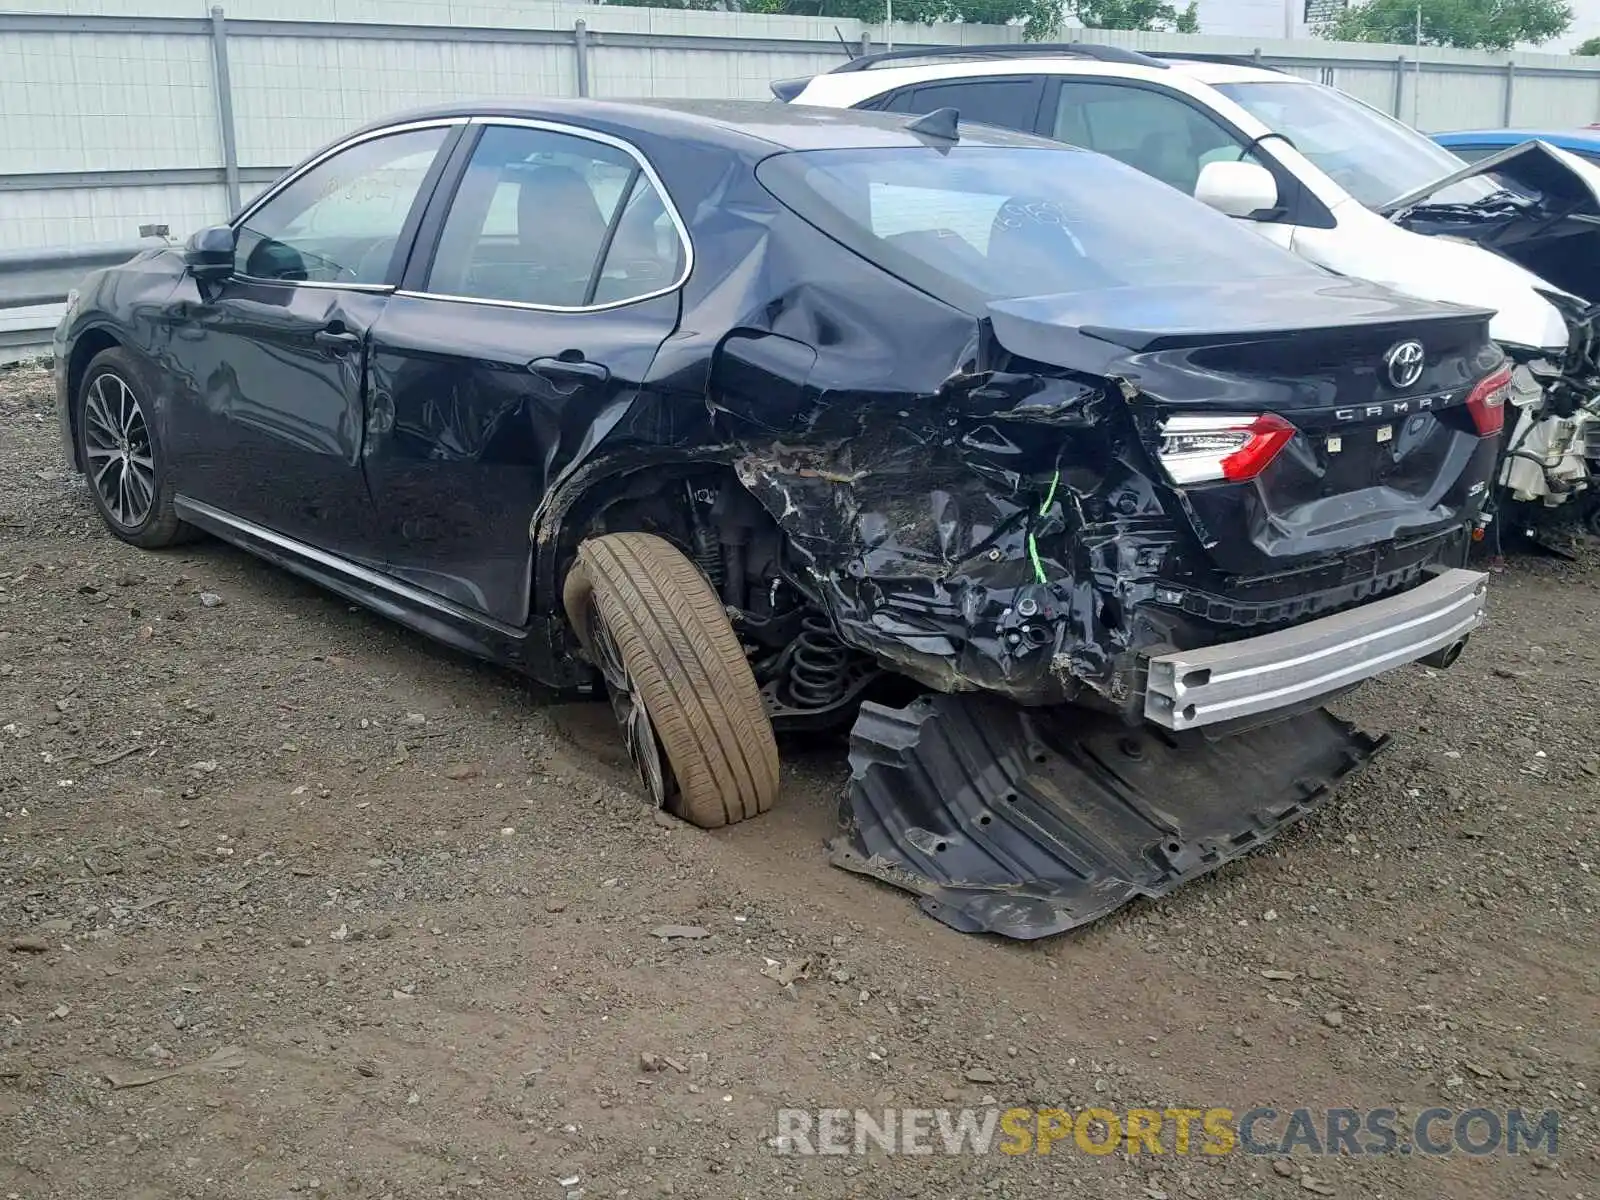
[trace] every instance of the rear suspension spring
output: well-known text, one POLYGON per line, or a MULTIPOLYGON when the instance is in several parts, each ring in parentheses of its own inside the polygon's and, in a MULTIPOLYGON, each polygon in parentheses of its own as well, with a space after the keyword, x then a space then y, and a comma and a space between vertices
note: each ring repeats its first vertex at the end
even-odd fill
POLYGON ((837 637, 827 619, 818 614, 808 613, 802 618, 801 631, 793 647, 789 662, 788 689, 793 699, 801 706, 821 708, 835 703, 844 697, 849 687, 848 666, 850 654, 848 649, 837 637))

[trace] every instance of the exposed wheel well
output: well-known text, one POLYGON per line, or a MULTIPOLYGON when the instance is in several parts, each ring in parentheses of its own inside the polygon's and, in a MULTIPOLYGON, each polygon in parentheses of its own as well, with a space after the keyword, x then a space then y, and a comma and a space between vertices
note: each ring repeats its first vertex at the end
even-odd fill
MULTIPOLYGON (((727 527, 758 529, 771 537, 779 536, 775 522, 740 485, 729 463, 686 461, 626 475, 600 487, 593 488, 563 523, 558 552, 561 559, 560 574, 564 577, 582 539, 606 533, 633 532, 653 533, 676 546, 720 587, 714 560, 727 527)), ((732 536, 742 544, 749 537, 732 536)))
POLYGON ((121 342, 105 329, 95 328, 82 333, 73 346, 67 365, 67 382, 66 399, 69 419, 74 437, 71 451, 75 466, 82 470, 82 464, 77 462, 77 423, 76 398, 88 365, 94 357, 105 350, 119 346, 121 342))
POLYGON ((864 691, 883 674, 874 661, 845 645, 776 518, 744 487, 730 462, 701 460, 660 463, 629 471, 611 471, 566 510, 557 536, 553 538, 551 574, 564 581, 584 539, 647 533, 676 548, 707 583, 733 625, 774 725, 786 729, 825 729, 847 723, 864 691))

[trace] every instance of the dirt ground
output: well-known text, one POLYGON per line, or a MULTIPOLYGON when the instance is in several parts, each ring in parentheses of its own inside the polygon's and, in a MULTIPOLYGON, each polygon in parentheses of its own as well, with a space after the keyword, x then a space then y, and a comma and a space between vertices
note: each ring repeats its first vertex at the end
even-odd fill
POLYGON ((847 769, 842 744, 788 755, 780 807, 765 818, 709 835, 647 811, 603 705, 555 703, 510 676, 468 662, 214 541, 152 555, 111 539, 58 454, 48 375, 25 367, 0 378, 0 1197, 928 1197, 1600 1197, 1596 1093, 1600 1046, 1600 770, 1594 712, 1600 681, 1600 565, 1519 557, 1493 582, 1492 622, 1449 673, 1407 669, 1360 692, 1340 709, 1398 743, 1324 811, 1268 848, 1159 902, 1138 903, 1081 932, 1026 945, 959 935, 921 915, 909 897, 827 866, 821 849, 847 769), (776 1110, 787 1107, 976 1106, 1398 1108, 1401 1128, 1430 1106, 1560 1112, 1557 1154, 1327 1157, 1078 1152, 1069 1139, 1044 1155, 811 1157, 778 1154, 776 1110), (762 969, 808 956, 811 974, 785 990, 762 969), (700 926, 704 938, 656 937, 664 925, 700 926))

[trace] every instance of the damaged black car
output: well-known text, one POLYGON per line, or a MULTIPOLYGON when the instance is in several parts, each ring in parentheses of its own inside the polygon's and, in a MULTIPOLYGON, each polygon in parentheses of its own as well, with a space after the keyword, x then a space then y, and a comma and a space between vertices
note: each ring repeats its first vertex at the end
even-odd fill
POLYGON ((71 300, 55 342, 63 441, 111 532, 134 545, 159 548, 201 531, 226 539, 428 635, 556 688, 606 694, 652 802, 704 827, 757 816, 778 798, 777 733, 851 727, 851 776, 832 860, 918 894, 950 926, 1029 937, 1066 929, 1228 861, 1313 809, 1382 745, 1321 707, 1365 679, 1418 660, 1448 666, 1484 615, 1484 576, 1463 567, 1493 470, 1510 372, 1480 310, 1413 300, 1319 270, 1146 176, 1095 153, 960 122, 949 110, 917 118, 759 104, 547 102, 415 113, 359 131, 297 166, 228 223, 90 277, 71 300))

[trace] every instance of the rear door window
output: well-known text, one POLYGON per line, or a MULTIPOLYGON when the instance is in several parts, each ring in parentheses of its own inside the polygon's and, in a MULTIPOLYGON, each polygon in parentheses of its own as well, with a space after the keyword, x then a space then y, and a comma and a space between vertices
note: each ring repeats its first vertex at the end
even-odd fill
POLYGON ((910 87, 894 94, 884 107, 889 111, 922 114, 946 107, 956 108, 962 121, 986 124, 1029 132, 1035 131, 1043 87, 1042 76, 1012 76, 1003 78, 958 80, 910 87))
POLYGON ((665 201, 636 158, 615 145, 552 130, 508 125, 485 128, 451 203, 425 286, 427 293, 560 309, 571 309, 626 302, 676 286, 685 261, 685 246, 665 201))

